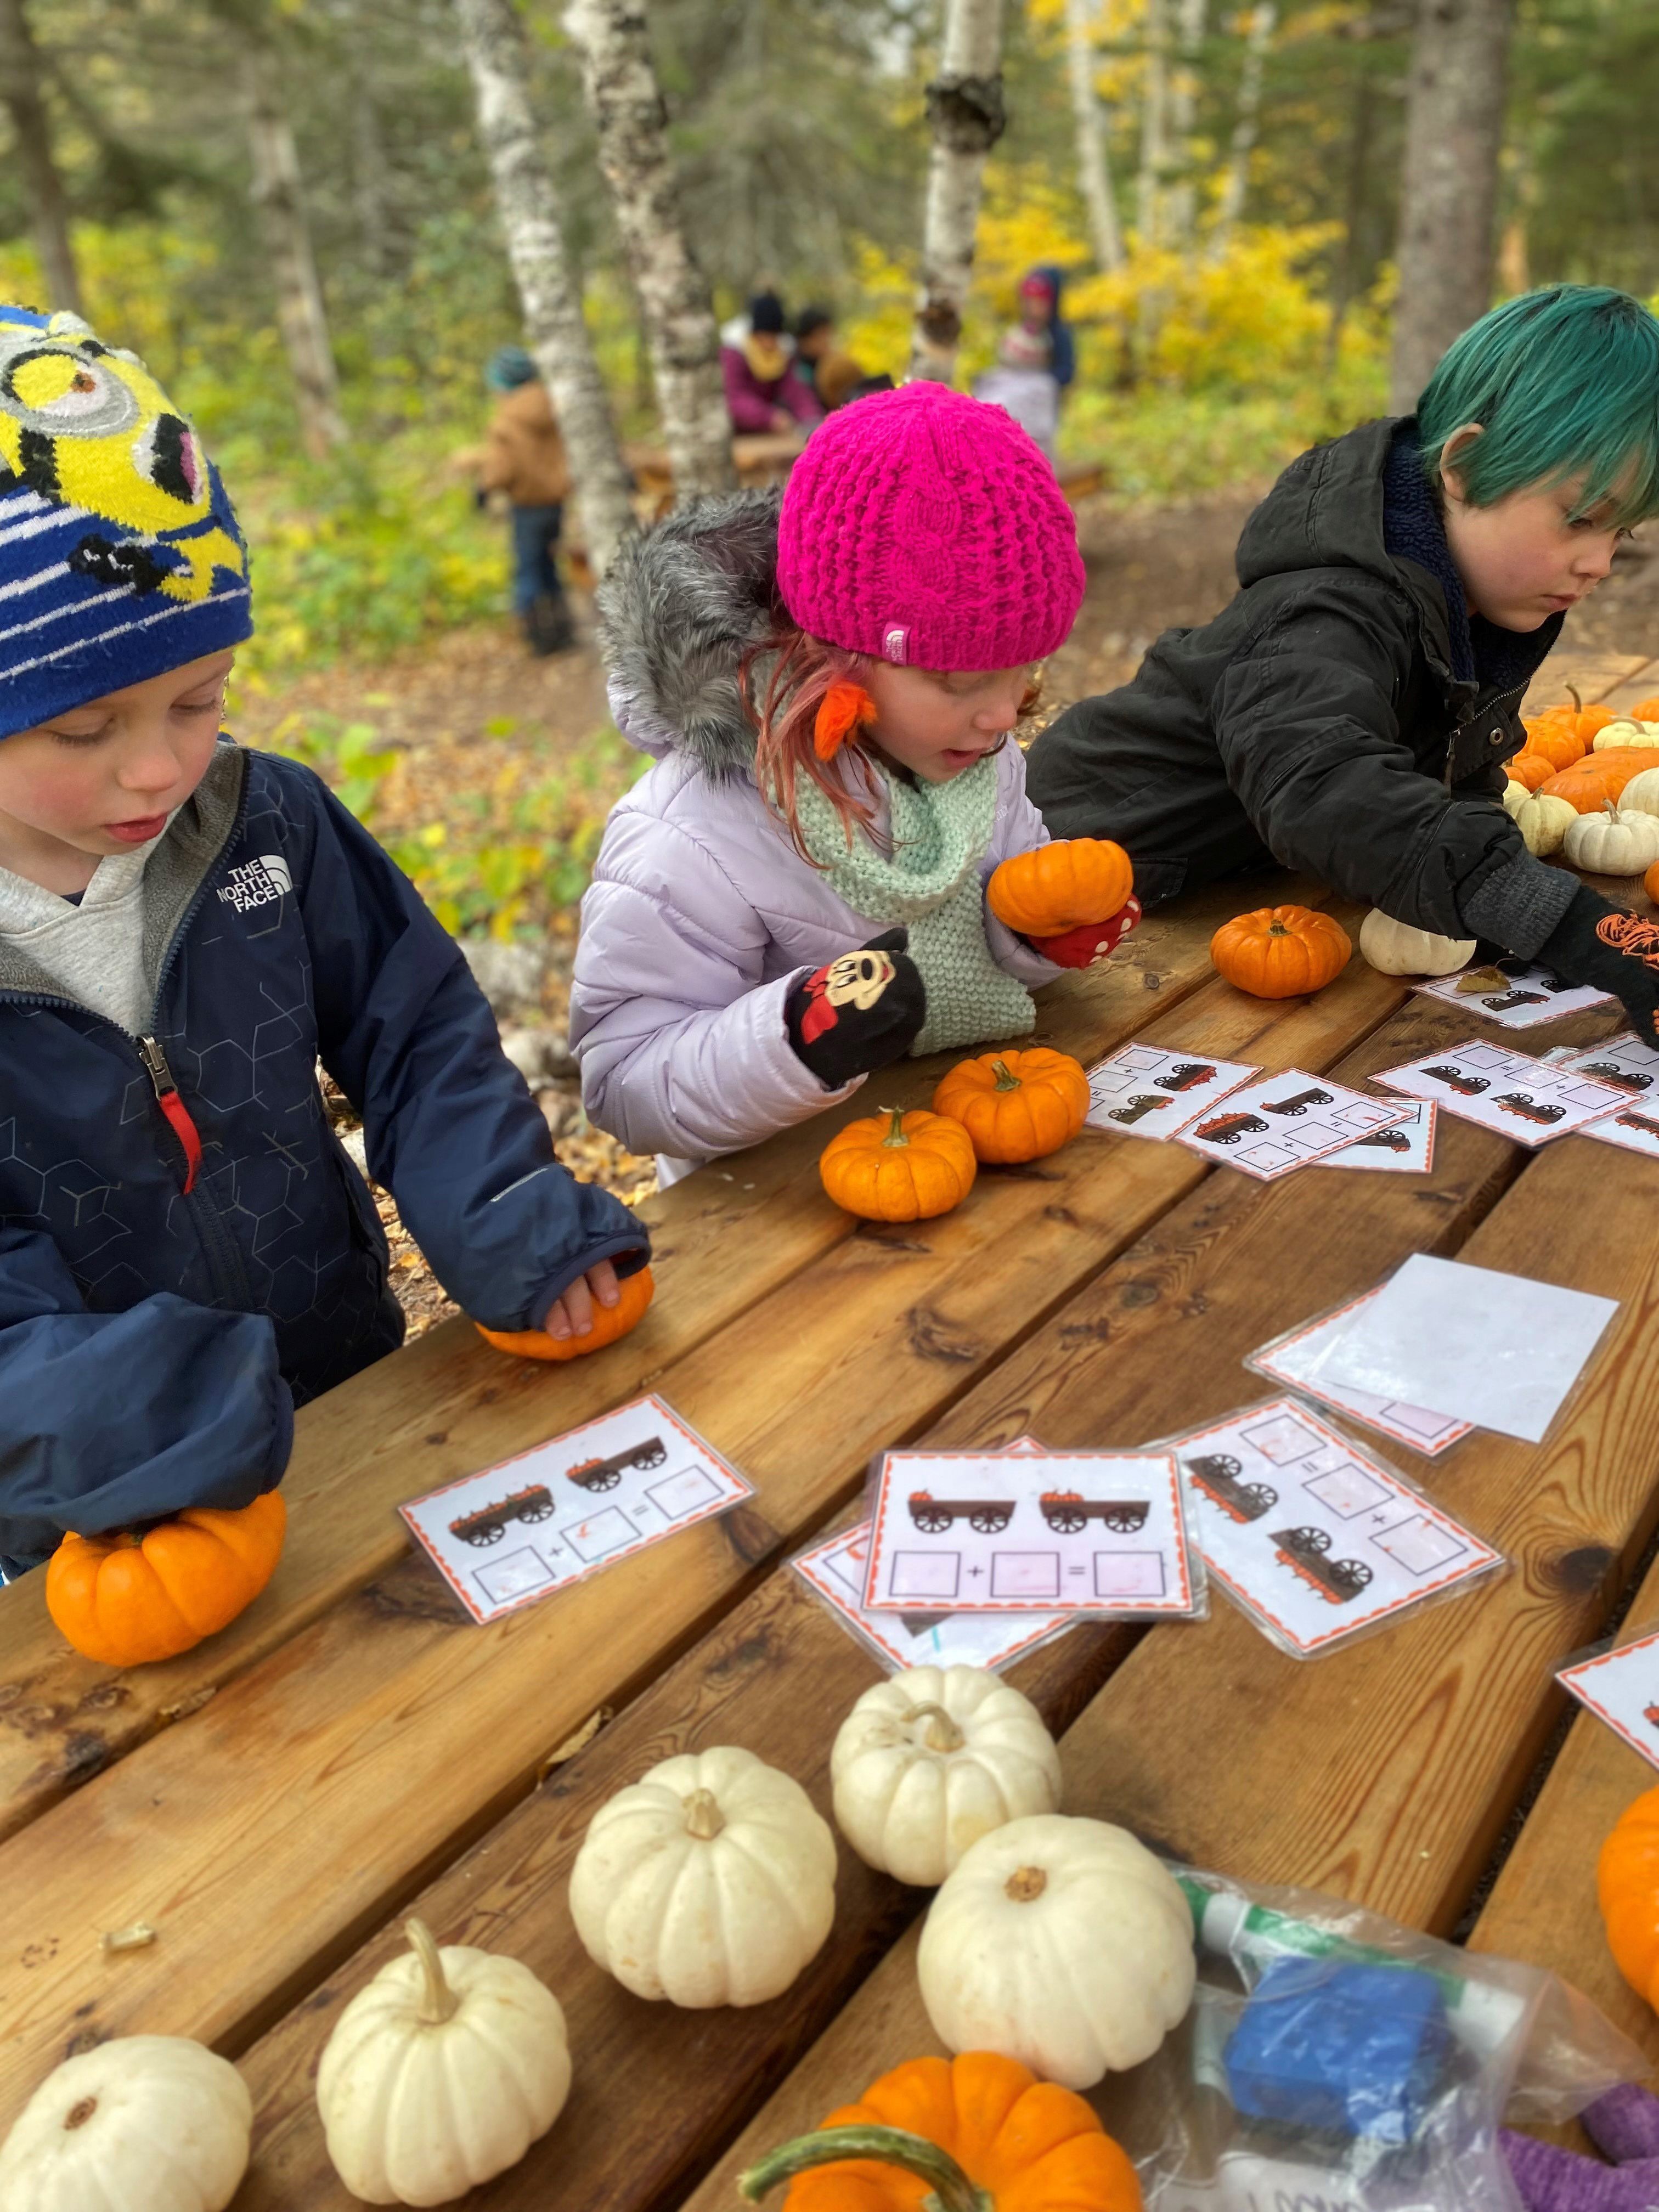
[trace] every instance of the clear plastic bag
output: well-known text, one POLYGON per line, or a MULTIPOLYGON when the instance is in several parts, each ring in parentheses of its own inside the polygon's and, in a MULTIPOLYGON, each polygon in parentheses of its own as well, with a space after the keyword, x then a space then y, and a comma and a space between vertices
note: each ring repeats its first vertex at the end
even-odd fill
POLYGON ((1199 1936, 1199 1978, 1190 2014, 1152 2060, 1095 2093, 1104 2122, 1136 2160, 1147 2212, 1518 2212, 1521 2204, 1498 2140, 1502 2120, 1556 2123, 1569 2118, 1621 2080, 1646 2078, 1646 2059, 1579 1993, 1542 1969, 1452 1948, 1355 1906, 1311 1893, 1245 1887, 1207 1874, 1172 1867, 1193 1907, 1199 1936))

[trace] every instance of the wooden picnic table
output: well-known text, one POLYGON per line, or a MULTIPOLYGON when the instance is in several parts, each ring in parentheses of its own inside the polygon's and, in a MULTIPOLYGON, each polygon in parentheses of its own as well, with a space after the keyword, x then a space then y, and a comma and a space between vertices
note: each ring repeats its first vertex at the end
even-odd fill
MULTIPOLYGON (((257 2102, 256 2154, 237 2211, 349 2212, 324 2150, 313 2093, 317 2057, 342 2005, 399 1946, 402 1918, 417 1908, 440 1938, 514 1954, 556 1990, 569 2016, 577 2078, 566 2114, 519 2167, 468 2201, 482 2207, 621 2212, 733 2206, 732 2177, 761 2144, 815 2121, 901 2056, 937 2048, 916 1992, 913 1952, 925 1897, 872 1873, 842 1844, 833 1936, 786 1996, 756 2009, 687 2014, 632 1998, 587 1961, 565 1903, 569 1866, 596 1806, 671 1751, 734 1741, 794 1773, 828 1814, 830 1740, 878 1666, 786 1569, 793 1552, 856 1516, 866 1462, 884 1445, 998 1445, 1028 1430, 1055 1446, 1136 1446, 1266 1395, 1240 1362, 1256 1346, 1428 1250, 1617 1297, 1620 1312, 1567 1412, 1540 1448, 1481 1432, 1414 1477, 1507 1555, 1506 1575, 1310 1663, 1290 1660, 1223 1602, 1203 1624, 1075 1628, 1012 1670, 1060 1735, 1068 1809, 1121 1822, 1190 1862, 1244 1879, 1331 1891, 1442 1935, 1455 1926, 1563 1719, 1554 1667, 1605 1628, 1659 1521, 1659 1164, 1571 1139, 1535 1153, 1444 1115, 1429 1176, 1302 1172, 1266 1186, 1177 1148, 1091 1131, 1046 1161, 982 1174, 969 1206, 922 1224, 857 1224, 823 1199, 816 1156, 864 1097, 649 1200, 659 1295, 636 1333, 593 1360, 550 1370, 503 1359, 457 1320, 301 1412, 289 1476, 290 1541, 272 1586, 231 1629, 172 1663, 119 1673, 77 1658, 51 1627, 39 1574, 0 1592, 0 1891, 10 1907, 0 2007, 0 2131, 57 2059, 112 2034, 195 2034, 240 2061, 257 2102), (754 1500, 489 1627, 473 1626, 406 1542, 397 1504, 544 1439, 651 1388, 754 1482, 754 1500), (150 1948, 107 1954, 102 1934, 143 1920, 157 1931, 150 1948)), ((1207 940, 1227 914, 1297 896, 1359 921, 1316 886, 1277 875, 1218 885, 1153 913, 1105 970, 1066 977, 1040 999, 1038 1038, 1093 1060, 1127 1039, 1363 1081, 1374 1070, 1458 1042, 1473 1018, 1354 962, 1312 1000, 1250 1000, 1213 975, 1207 940)), ((1573 1726, 1481 1914, 1473 1942, 1559 1968, 1658 2053, 1659 2025, 1617 1981, 1594 1912, 1594 1849, 1647 1770, 1588 1718, 1573 1726)), ((1632 701, 1659 666, 1631 658, 1547 669, 1538 690, 1632 701)), ((880 1103, 926 1103, 944 1060, 887 1071, 880 1103)), ((1594 1042, 1621 1023, 1598 1009, 1522 1043, 1594 1042)), ((1659 1569, 1638 1603, 1659 1613, 1659 1569)))

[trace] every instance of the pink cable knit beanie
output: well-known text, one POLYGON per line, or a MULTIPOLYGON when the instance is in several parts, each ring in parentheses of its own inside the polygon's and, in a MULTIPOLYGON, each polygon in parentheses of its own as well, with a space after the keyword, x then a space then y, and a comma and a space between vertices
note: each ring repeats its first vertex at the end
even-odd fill
POLYGON ((1073 514, 1041 449, 1002 408, 957 394, 934 382, 918 382, 861 399, 830 416, 815 431, 792 471, 780 520, 778 587, 790 617, 807 633, 848 651, 938 671, 989 671, 1045 658, 1067 638, 1086 582, 1073 514))

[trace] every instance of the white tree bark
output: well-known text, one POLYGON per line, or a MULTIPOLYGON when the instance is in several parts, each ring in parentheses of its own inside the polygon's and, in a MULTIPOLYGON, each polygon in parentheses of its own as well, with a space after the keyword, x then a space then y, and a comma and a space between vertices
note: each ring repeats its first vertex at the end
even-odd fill
POLYGON ((1169 98, 1170 157, 1177 173, 1168 195, 1168 222, 1171 242, 1183 246, 1189 243, 1195 226, 1197 206, 1196 179, 1198 154, 1194 142, 1203 46, 1206 27, 1206 0, 1177 0, 1176 32, 1179 50, 1177 64, 1170 77, 1169 98))
POLYGON ((1248 191, 1249 163, 1258 134, 1266 60, 1277 24, 1276 0, 1256 0, 1247 34, 1234 129, 1211 243, 1212 254, 1217 258, 1224 252, 1231 231, 1242 216, 1248 191))
POLYGON ((1095 55, 1090 35, 1090 0, 1066 0, 1066 27, 1070 87, 1075 122, 1079 177, 1098 268, 1113 272, 1123 266, 1125 252, 1112 186, 1103 117, 1095 88, 1095 55))
POLYGON ((1390 407, 1399 413, 1412 409, 1444 349, 1490 305, 1493 270, 1493 237, 1508 49, 1514 19, 1514 0, 1420 0, 1408 88, 1398 249, 1399 291, 1390 375, 1390 407))
POLYGON ((21 0, 0 0, 0 100, 12 125, 15 160, 28 210, 49 305, 53 308, 80 313, 83 303, 70 234, 66 199, 52 149, 50 123, 42 92, 40 56, 21 0))
POLYGON ((526 335, 559 422, 582 520, 589 561, 602 576, 620 541, 634 523, 629 473, 622 459, 607 397, 584 322, 580 288, 573 277, 560 221, 556 195, 527 96, 528 58, 523 27, 512 0, 456 0, 458 18, 475 94, 480 135, 489 162, 497 210, 523 313, 526 335))
POLYGON ((1169 85, 1169 0, 1146 0, 1141 133, 1137 185, 1137 241, 1143 251, 1156 248, 1163 243, 1163 194, 1169 159, 1168 133, 1169 85))
POLYGON ((252 170, 252 196, 261 219, 276 299, 279 327, 296 392, 303 443, 313 458, 321 458, 347 437, 339 403, 337 377, 305 208, 297 152, 283 98, 277 56, 258 32, 250 37, 246 52, 249 141, 252 170))
POLYGON ((682 218, 678 181, 667 138, 666 110, 651 56, 643 0, 570 0, 564 25, 581 55, 586 98, 598 132, 599 161, 644 320, 664 434, 678 499, 729 489, 737 483, 710 289, 689 244, 682 218))
POLYGON ((927 112, 933 136, 924 223, 921 293, 913 328, 908 376, 949 383, 953 374, 970 282, 984 167, 990 151, 1006 126, 1001 72, 1003 0, 947 0, 939 75, 927 88, 927 112))

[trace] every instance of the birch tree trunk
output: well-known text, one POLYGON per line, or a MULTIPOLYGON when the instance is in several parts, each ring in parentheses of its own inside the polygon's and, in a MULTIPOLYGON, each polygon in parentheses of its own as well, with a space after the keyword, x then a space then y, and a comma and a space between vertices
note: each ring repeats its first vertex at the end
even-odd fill
POLYGON ((1218 258, 1225 252, 1231 233, 1243 214, 1248 191, 1249 163, 1258 134, 1266 61, 1278 19, 1275 0, 1258 0, 1251 15, 1240 80, 1237 107, 1227 165, 1212 237, 1212 254, 1218 258))
POLYGON ((1154 249, 1163 242, 1163 191, 1168 166, 1169 37, 1168 0, 1146 0, 1144 26, 1144 77, 1142 91, 1142 123, 1137 190, 1137 240, 1142 250, 1154 249))
POLYGON ((337 377, 304 204, 297 152, 283 102, 276 54, 257 32, 246 46, 249 142, 253 175, 252 197, 260 215, 276 299, 279 327, 296 391, 303 443, 313 458, 322 458, 347 436, 340 410, 337 377))
POLYGON ((0 97, 12 125, 16 165, 29 215, 50 307, 81 313, 82 301, 70 234, 66 198, 52 154, 49 118, 42 92, 40 56, 21 0, 0 0, 0 97))
POLYGON ((1169 98, 1170 159, 1179 172, 1168 194, 1169 228, 1171 242, 1184 246, 1190 242, 1195 225, 1197 152, 1194 141, 1203 46, 1206 27, 1206 0, 1178 0, 1176 22, 1178 63, 1171 76, 1169 98))
POLYGON ((558 419, 582 520, 590 564, 602 577, 619 543, 634 525, 629 474, 621 454, 606 394, 584 322, 580 292, 570 270, 552 178, 545 161, 526 88, 530 68, 525 33, 513 0, 457 0, 457 14, 475 94, 480 136, 489 167, 497 211, 520 301, 526 338, 558 419))
POLYGON ((1066 0, 1066 26, 1070 87, 1075 122, 1079 177, 1091 232, 1097 265, 1104 271, 1116 271, 1124 264, 1125 253, 1109 171, 1103 122, 1095 88, 1095 56, 1089 33, 1089 0, 1066 0))
POLYGON ((947 0, 939 75, 927 88, 927 112, 933 136, 925 212, 921 293, 914 325, 908 374, 912 379, 951 381, 971 276, 983 173, 988 155, 1006 127, 1001 70, 1003 0, 947 0))
POLYGON ((660 416, 678 499, 730 489, 737 482, 710 289, 687 240, 682 218, 678 181, 667 138, 665 106, 652 60, 643 0, 570 0, 564 23, 581 57, 585 95, 598 133, 599 155, 646 330, 660 416))
POLYGON ((1419 0, 1408 87, 1398 251, 1399 290, 1390 374, 1390 408, 1408 412, 1448 344, 1490 305, 1493 270, 1493 237, 1508 49, 1514 18, 1514 0, 1419 0))

